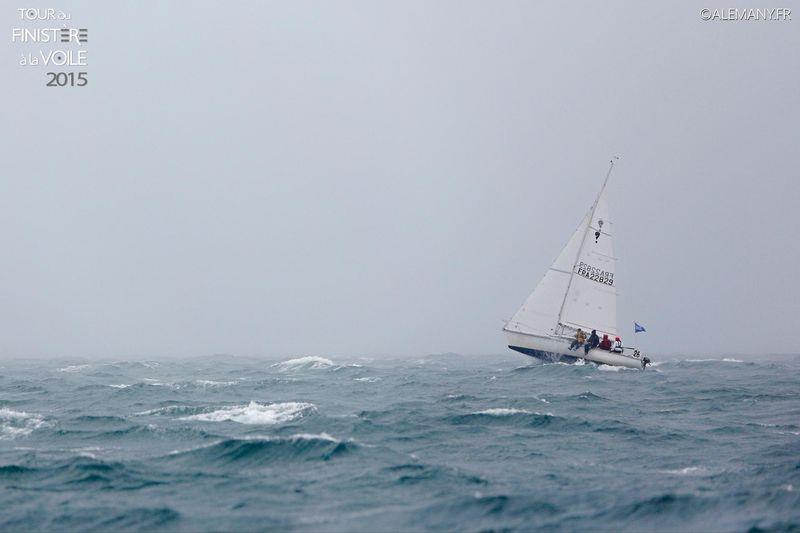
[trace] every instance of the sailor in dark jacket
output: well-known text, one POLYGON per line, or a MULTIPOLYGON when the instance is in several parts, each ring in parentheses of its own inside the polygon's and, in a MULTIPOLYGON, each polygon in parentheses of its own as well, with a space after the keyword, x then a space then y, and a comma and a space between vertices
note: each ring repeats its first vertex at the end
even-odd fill
POLYGON ((597 347, 600 343, 600 339, 597 334, 596 330, 592 330, 591 334, 586 344, 584 345, 585 355, 588 355, 589 350, 597 347))

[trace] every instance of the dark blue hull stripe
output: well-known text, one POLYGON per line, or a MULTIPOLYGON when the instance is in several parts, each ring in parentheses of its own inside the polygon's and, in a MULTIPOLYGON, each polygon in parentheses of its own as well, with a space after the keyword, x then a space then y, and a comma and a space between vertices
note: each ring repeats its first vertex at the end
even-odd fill
POLYGON ((513 350, 529 356, 549 362, 555 362, 574 363, 580 358, 578 357, 571 356, 553 352, 549 352, 510 345, 508 347, 513 350))

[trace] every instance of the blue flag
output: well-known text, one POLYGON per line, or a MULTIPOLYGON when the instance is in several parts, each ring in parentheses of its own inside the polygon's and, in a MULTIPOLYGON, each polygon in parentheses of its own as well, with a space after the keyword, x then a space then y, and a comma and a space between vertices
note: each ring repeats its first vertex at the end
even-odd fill
POLYGON ((645 327, 636 322, 634 323, 635 329, 635 333, 642 332, 646 332, 646 331, 645 327))

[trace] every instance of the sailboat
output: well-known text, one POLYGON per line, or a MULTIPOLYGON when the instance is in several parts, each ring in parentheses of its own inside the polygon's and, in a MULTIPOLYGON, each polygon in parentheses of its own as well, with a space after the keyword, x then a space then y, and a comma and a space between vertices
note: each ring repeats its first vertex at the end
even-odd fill
POLYGON ((645 369, 651 360, 634 347, 623 347, 621 353, 595 347, 586 352, 583 345, 573 348, 576 334, 579 328, 584 331, 588 341, 591 331, 595 329, 600 338, 607 334, 612 341, 618 336, 617 319, 617 295, 616 260, 613 244, 613 224, 609 213, 606 190, 615 162, 613 158, 600 191, 590 209, 544 276, 519 309, 503 328, 509 349, 550 362, 574 363, 581 359, 599 364, 645 369))

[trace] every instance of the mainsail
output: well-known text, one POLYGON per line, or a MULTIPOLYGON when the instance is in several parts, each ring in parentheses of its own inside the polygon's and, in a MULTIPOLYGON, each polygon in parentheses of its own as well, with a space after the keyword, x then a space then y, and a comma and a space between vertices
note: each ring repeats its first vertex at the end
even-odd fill
POLYGON ((550 335, 563 333, 564 327, 572 329, 579 327, 588 330, 595 329, 599 332, 617 335, 616 312, 616 287, 612 224, 609 214, 606 196, 606 187, 613 165, 613 160, 603 185, 593 205, 538 285, 507 324, 505 329, 527 333, 550 335))

